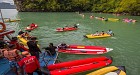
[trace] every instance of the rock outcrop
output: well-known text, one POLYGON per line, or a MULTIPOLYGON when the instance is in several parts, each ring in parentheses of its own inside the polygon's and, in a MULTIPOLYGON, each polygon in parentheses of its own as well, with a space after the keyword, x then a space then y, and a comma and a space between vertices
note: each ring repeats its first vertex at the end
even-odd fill
POLYGON ((21 4, 25 1, 23 0, 14 0, 14 4, 16 5, 16 8, 19 12, 22 11, 20 12, 25 11, 23 7, 23 4, 21 4))

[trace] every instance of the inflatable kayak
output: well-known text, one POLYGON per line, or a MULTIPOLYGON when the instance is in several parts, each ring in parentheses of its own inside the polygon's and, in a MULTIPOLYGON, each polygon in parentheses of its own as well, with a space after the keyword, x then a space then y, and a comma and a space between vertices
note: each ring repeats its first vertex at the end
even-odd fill
POLYGON ((111 37, 111 35, 109 34, 104 33, 106 34, 102 35, 95 35, 91 34, 87 35, 84 35, 84 37, 89 38, 102 38, 111 37))
POLYGON ((23 45, 27 46, 27 43, 29 41, 19 35, 17 37, 23 45))
POLYGON ((16 19, 10 20, 12 19, 6 19, 5 22, 16 22, 22 20, 20 19, 16 19))
POLYGON ((109 67, 102 68, 96 71, 92 72, 88 74, 85 75, 126 75, 125 67, 123 66, 111 66, 109 67))
POLYGON ((70 31, 77 30, 79 28, 70 27, 66 27, 64 28, 57 28, 56 30, 57 32, 61 32, 70 31))
POLYGON ((108 21, 119 21, 121 19, 112 18, 108 18, 108 21))
POLYGON ((50 71, 50 75, 65 75, 74 74, 86 71, 95 69, 103 67, 111 64, 112 62, 112 61, 111 57, 102 56, 104 57, 100 57, 88 58, 76 60, 66 62, 58 63, 51 65, 47 66, 48 70, 50 71))
POLYGON ((103 17, 95 17, 96 19, 104 21, 108 21, 109 20, 103 17))
POLYGON ((133 22, 134 23, 138 21, 136 20, 126 18, 122 20, 124 21, 122 22, 127 22, 128 23, 133 22))
POLYGON ((36 29, 38 26, 36 23, 34 27, 29 27, 31 26, 26 27, 25 30, 30 31, 36 29))
POLYGON ((59 49, 58 47, 58 52, 66 53, 75 54, 103 54, 109 52, 113 50, 112 48, 108 48, 100 46, 91 46, 77 45, 69 45, 69 47, 65 49, 59 49))
MULTIPOLYGON (((24 46, 28 46, 27 45, 28 40, 24 38, 19 35, 16 37, 19 39, 20 43, 24 45, 24 46)), ((41 47, 39 45, 36 46, 41 47)))

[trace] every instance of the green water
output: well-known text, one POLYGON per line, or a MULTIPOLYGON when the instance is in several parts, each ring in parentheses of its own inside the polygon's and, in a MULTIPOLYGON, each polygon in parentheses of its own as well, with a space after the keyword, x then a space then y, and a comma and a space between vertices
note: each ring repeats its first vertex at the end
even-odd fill
MULTIPOLYGON (((17 35, 17 31, 20 29, 24 29, 27 25, 31 23, 35 23, 38 24, 39 27, 33 31, 32 30, 31 35, 36 36, 38 37, 39 43, 41 46, 42 47, 49 46, 47 45, 51 42, 55 44, 53 45, 57 45, 62 42, 66 42, 68 44, 73 44, 90 45, 103 46, 111 48, 115 49, 114 50, 106 54, 100 55, 80 55, 66 54, 60 53, 59 55, 59 59, 62 61, 67 61, 77 59, 85 58, 89 57, 106 56, 112 56, 113 58, 113 63, 110 65, 121 66, 125 66, 126 68, 127 75, 139 75, 140 69, 140 63, 139 65, 140 60, 139 55, 140 57, 140 38, 139 40, 140 34, 140 17, 138 16, 115 16, 110 14, 106 14, 84 13, 85 17, 84 18, 81 16, 73 12, 66 12, 51 12, 53 13, 47 12, 18 12, 15 10, 2 10, 4 18, 5 17, 16 18, 20 18, 21 20, 20 22, 14 23, 6 23, 8 29, 13 29, 16 31, 14 35, 17 35), (112 29, 115 34, 115 36, 114 37, 98 39, 88 39, 83 37, 83 35, 87 34, 94 33, 98 30, 99 31, 107 31, 108 29, 112 29), (117 22, 113 22, 109 21, 108 22, 102 21, 95 19, 90 19, 89 17, 91 14, 95 16, 101 16, 115 18, 123 19, 124 18, 130 18, 138 20, 138 22, 134 23, 125 23, 121 21, 117 22), (74 24, 76 23, 80 23, 79 28, 77 31, 63 32, 55 32, 55 29, 58 27, 63 27, 67 25, 69 26, 74 24)), ((87 73, 91 72, 92 71, 87 71, 89 72, 86 72, 78 74, 79 75, 84 75, 87 73)))

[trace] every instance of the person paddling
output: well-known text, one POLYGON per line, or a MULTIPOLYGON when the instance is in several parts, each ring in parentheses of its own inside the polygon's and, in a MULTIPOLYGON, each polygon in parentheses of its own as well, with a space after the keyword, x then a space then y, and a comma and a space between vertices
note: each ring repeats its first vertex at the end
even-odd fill
POLYGON ((77 24, 74 24, 73 28, 78 28, 77 24))
POLYGON ((99 34, 100 34, 97 30, 95 34, 92 35, 95 36, 99 36, 99 34))
POLYGON ((30 28, 32 28, 36 26, 36 24, 32 23, 31 25, 30 23, 30 28))
POLYGON ((105 33, 103 30, 100 34, 100 35, 104 35, 105 33))

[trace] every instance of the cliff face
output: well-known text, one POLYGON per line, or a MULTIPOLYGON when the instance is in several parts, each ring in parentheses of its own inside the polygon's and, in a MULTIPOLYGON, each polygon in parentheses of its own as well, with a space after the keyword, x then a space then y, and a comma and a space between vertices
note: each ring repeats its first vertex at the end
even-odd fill
POLYGON ((73 12, 77 11, 86 12, 95 12, 112 13, 127 13, 133 15, 140 15, 140 0, 126 0, 128 1, 124 0, 14 0, 14 2, 16 6, 18 11, 21 12, 45 12, 43 11, 51 12, 49 11, 54 12, 73 12))
MULTIPOLYGON (((13 0, 15 5, 16 5, 16 9, 20 12, 37 12, 44 11, 44 8, 43 10, 40 8, 38 8, 43 6, 38 2, 42 2, 38 0, 13 0)), ((42 3, 46 3, 46 1, 45 0, 41 0, 45 2, 42 3)))
POLYGON ((13 0, 15 5, 16 5, 16 8, 19 12, 22 11, 20 12, 25 11, 23 7, 23 4, 22 4, 24 0, 13 0))

